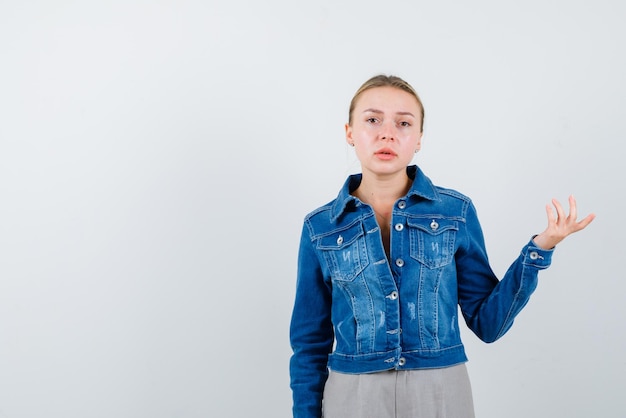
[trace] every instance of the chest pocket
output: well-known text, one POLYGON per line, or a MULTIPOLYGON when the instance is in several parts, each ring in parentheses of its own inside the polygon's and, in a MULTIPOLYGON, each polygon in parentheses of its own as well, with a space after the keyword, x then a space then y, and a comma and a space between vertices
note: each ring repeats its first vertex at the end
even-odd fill
POLYGON ((458 221, 451 220, 443 218, 422 218, 418 219, 408 219, 407 223, 409 227, 410 237, 410 256, 429 268, 440 268, 450 263, 454 257, 455 241, 458 230, 458 221))
POLYGON ((346 229, 333 231, 333 232, 318 239, 317 247, 323 254, 333 280, 344 281, 353 281, 363 270, 368 265, 368 261, 365 237, 362 225, 359 223, 346 229))

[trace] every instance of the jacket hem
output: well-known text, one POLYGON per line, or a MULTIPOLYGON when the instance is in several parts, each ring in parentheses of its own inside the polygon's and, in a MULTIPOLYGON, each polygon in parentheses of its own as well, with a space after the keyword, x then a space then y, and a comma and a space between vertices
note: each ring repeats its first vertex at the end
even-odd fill
POLYGON ((329 357, 328 368, 337 372, 351 374, 373 373, 392 369, 405 370, 443 368, 466 362, 468 360, 463 345, 435 350, 416 350, 403 352, 399 349, 378 353, 354 356, 333 352, 329 357))

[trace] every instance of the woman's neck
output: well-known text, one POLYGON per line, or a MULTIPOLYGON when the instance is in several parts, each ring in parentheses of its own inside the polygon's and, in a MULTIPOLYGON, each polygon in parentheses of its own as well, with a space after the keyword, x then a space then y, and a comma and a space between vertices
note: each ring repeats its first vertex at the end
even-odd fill
POLYGON ((399 173, 398 175, 387 177, 375 176, 363 171, 362 179, 360 185, 352 194, 363 202, 376 207, 393 205, 394 202, 407 193, 411 186, 412 182, 405 172, 399 173))

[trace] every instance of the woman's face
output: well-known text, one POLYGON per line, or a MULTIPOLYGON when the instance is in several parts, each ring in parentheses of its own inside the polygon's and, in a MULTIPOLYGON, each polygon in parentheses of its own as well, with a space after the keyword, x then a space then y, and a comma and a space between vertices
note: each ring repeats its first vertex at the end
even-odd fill
POLYGON ((392 87, 376 87, 363 92, 358 99, 352 115, 352 124, 346 124, 346 139, 349 144, 354 146, 356 154, 361 163, 362 169, 380 175, 397 173, 399 171, 404 171, 421 145, 421 109, 416 99, 410 94, 400 89, 392 87))

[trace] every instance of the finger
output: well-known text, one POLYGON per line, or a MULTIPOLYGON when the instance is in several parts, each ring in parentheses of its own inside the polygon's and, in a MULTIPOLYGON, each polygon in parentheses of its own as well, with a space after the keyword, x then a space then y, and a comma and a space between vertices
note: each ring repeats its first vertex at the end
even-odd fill
POLYGON ((550 225, 554 224, 556 220, 555 218, 554 211, 551 205, 547 204, 549 205, 546 205, 546 211, 548 219, 548 224, 550 225))
POLYGON ((570 208, 569 217, 571 220, 576 221, 577 217, 577 210, 576 201, 573 195, 569 195, 569 204, 570 208))
POLYGON ((557 219, 557 223, 559 219, 565 219, 565 216, 564 211, 559 201, 555 199, 552 199, 552 202, 556 209, 557 215, 558 215, 557 219))
POLYGON ((587 226, 595 219, 595 214, 591 213, 593 214, 590 214, 582 220, 576 224, 577 226, 577 231, 584 229, 587 226))

